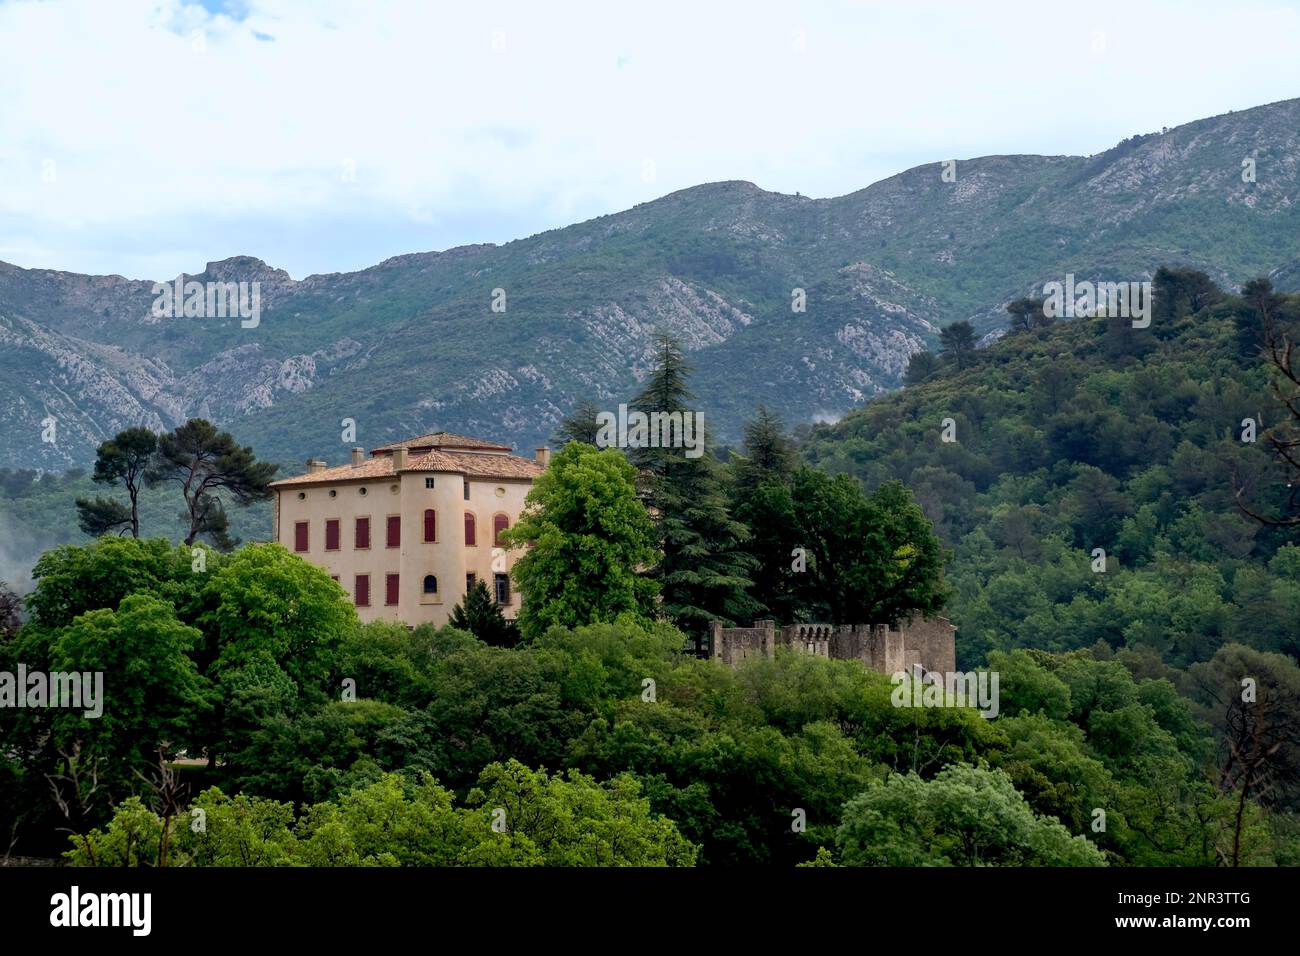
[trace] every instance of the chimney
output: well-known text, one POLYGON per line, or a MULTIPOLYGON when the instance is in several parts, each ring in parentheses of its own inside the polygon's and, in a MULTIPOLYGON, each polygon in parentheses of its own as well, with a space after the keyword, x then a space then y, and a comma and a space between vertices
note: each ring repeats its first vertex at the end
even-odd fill
POLYGON ((401 471, 407 467, 408 455, 408 449, 405 447, 400 447, 393 450, 392 455, 393 461, 394 473, 401 471))
POLYGON ((538 465, 544 469, 549 466, 550 454, 550 448, 543 446, 535 449, 535 460, 538 465))
POLYGON ((310 474, 324 470, 326 467, 326 462, 322 460, 314 458, 311 458, 306 461, 307 473, 310 474))
POLYGON ((357 467, 363 464, 365 452, 363 448, 359 447, 354 447, 351 451, 352 466, 357 467))

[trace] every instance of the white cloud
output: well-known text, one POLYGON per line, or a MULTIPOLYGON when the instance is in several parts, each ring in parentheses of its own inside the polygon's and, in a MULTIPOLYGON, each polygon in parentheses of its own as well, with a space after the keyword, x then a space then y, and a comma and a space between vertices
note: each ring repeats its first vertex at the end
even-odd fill
POLYGON ((0 257, 24 265, 158 277, 239 252, 260 256, 296 275, 361 267, 390 255, 472 241, 503 241, 618 209, 706 180, 749 179, 768 189, 819 196, 844 194, 918 163, 998 152, 1091 153, 1130 135, 1300 93, 1300 16, 1292 4, 1251 0, 1228 9, 1216 4, 1100 2, 1073 5, 921 3, 387 4, 247 0, 230 16, 177 0, 40 3, 0 4, 0 257), (654 161, 655 181, 643 181, 646 160, 654 161), (1105 52, 1092 49, 1101 30, 1105 52))

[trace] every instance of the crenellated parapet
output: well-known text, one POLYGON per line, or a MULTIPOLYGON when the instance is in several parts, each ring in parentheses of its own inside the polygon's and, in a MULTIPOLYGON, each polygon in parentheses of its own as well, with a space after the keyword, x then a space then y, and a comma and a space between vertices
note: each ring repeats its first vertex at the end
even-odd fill
POLYGON ((913 618, 894 629, 887 625, 806 623, 781 626, 770 620, 757 621, 750 628, 725 628, 715 621, 710 628, 711 657, 733 667, 752 657, 774 657, 776 648, 781 647, 832 659, 860 661, 867 668, 888 674, 906 671, 917 665, 928 671, 955 672, 955 627, 945 618, 913 618))

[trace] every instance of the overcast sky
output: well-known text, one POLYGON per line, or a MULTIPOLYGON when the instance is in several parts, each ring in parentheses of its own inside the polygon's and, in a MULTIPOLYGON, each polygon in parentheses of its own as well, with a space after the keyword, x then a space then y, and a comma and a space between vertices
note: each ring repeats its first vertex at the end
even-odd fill
POLYGON ((917 164, 999 153, 1092 154, 1130 135, 1300 95, 1300 3, 1275 0, 1051 3, 807 2, 564 2, 353 3, 324 0, 86 0, 82 2, 0 1, 0 259, 24 266, 162 279, 235 254, 255 255, 295 276, 362 268, 394 255, 477 242, 503 242, 621 209, 702 182, 743 178, 769 190, 822 197, 845 194, 917 164))

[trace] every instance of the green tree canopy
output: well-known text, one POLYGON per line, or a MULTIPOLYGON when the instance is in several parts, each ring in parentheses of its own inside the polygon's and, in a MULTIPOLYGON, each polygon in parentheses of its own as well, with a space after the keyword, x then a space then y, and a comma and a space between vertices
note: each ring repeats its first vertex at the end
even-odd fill
POLYGON ((1105 866, 1104 854, 1082 836, 1073 836, 1055 819, 1036 816, 1003 771, 954 764, 927 781, 915 775, 891 775, 848 802, 836 837, 843 864, 857 866, 1105 866))
POLYGON ((224 512, 224 498, 242 506, 271 497, 269 485, 279 465, 258 461, 249 447, 239 446, 229 432, 220 432, 205 419, 192 419, 160 437, 154 461, 146 475, 148 483, 174 482, 181 487, 189 529, 184 540, 188 546, 205 533, 225 551, 235 544, 227 537, 228 520, 224 512))
POLYGON ((86 533, 97 536, 120 527, 130 531, 134 538, 140 537, 139 512, 139 493, 158 446, 157 434, 140 426, 122 431, 98 447, 93 476, 94 482, 110 485, 121 485, 128 492, 129 508, 109 499, 98 497, 92 501, 78 498, 76 502, 81 527, 86 533))
POLYGON ((552 626, 579 626, 589 623, 622 620, 647 623, 654 619, 655 583, 641 573, 654 564, 653 526, 635 491, 635 471, 617 449, 601 450, 573 441, 556 455, 547 470, 535 481, 519 521, 502 535, 510 547, 528 546, 528 551, 512 567, 512 576, 524 599, 518 622, 523 637, 534 640, 552 626))

